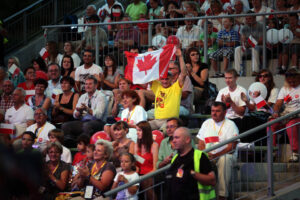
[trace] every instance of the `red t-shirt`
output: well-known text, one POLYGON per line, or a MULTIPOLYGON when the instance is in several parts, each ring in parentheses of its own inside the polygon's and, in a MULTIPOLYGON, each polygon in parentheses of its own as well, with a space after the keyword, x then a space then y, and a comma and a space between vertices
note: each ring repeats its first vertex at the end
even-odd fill
POLYGON ((74 157, 72 165, 75 165, 80 162, 86 159, 86 154, 81 152, 77 152, 74 157))
POLYGON ((23 88, 25 90, 26 94, 25 100, 26 102, 26 104, 29 98, 30 97, 35 95, 35 88, 34 84, 29 88, 27 88, 26 83, 27 82, 22 82, 24 83, 20 83, 17 87, 23 88))

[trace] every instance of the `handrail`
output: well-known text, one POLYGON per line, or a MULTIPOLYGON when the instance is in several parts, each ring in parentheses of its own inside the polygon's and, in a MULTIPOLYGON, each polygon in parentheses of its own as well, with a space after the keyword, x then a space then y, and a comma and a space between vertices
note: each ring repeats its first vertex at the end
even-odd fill
MULTIPOLYGON (((236 136, 222 142, 218 144, 204 150, 204 152, 209 152, 218 148, 222 146, 237 140, 243 138, 260 130, 268 127, 276 123, 286 119, 290 117, 295 115, 300 114, 300 108, 299 110, 295 111, 284 116, 278 118, 266 123, 256 127, 236 136)), ((106 196, 110 196, 116 193, 133 185, 137 183, 139 183, 147 179, 155 176, 159 174, 168 170, 171 165, 172 164, 168 164, 168 165, 155 171, 142 176, 138 179, 131 182, 125 184, 116 188, 105 193, 103 194, 106 196)))
POLYGON ((23 13, 29 10, 35 6, 39 4, 45 0, 40 0, 30 5, 14 14, 8 17, 3 20, 4 23, 23 13))
POLYGON ((214 19, 230 17, 237 17, 256 16, 276 15, 283 14, 285 14, 300 13, 300 10, 296 10, 298 11, 285 11, 277 12, 263 13, 259 13, 239 14, 228 15, 212 16, 206 16, 196 17, 180 18, 164 19, 146 20, 130 21, 110 22, 93 23, 87 24, 76 24, 56 25, 46 25, 42 26, 43 29, 50 28, 57 28, 70 27, 79 26, 77 27, 86 26, 105 25, 127 24, 129 23, 133 24, 144 23, 151 23, 164 22, 175 21, 173 20, 180 21, 190 20, 209 19, 214 19))

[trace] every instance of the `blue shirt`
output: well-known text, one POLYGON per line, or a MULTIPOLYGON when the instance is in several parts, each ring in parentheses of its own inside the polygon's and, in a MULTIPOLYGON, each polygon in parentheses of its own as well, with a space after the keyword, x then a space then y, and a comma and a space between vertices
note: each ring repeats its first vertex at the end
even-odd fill
MULTIPOLYGON (((228 32, 224 29, 218 32, 217 41, 218 42, 219 40, 223 40, 224 44, 226 42, 236 42, 235 46, 237 46, 239 42, 239 36, 238 32, 232 29, 229 31, 228 32)), ((226 47, 226 45, 222 46, 225 47, 226 47)))

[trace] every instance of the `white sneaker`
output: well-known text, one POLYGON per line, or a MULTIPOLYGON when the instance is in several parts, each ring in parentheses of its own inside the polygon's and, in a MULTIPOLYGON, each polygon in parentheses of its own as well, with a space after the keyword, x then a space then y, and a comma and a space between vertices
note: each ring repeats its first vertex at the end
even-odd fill
POLYGON ((299 160, 299 155, 300 154, 296 153, 293 152, 289 160, 289 162, 298 162, 299 160))

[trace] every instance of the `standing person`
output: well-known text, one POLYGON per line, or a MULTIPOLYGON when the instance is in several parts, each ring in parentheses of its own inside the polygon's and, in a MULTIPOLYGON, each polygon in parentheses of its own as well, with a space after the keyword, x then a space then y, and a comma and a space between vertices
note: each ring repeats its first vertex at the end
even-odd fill
POLYGON ((49 156, 49 160, 46 164, 47 168, 47 175, 46 179, 47 179, 45 187, 45 190, 43 194, 43 199, 54 199, 57 195, 60 192, 65 191, 66 188, 68 183, 69 177, 70 171, 71 173, 70 166, 70 165, 61 160, 61 155, 63 151, 61 144, 57 141, 52 143, 52 142, 47 145, 47 155, 49 156))
POLYGON ((102 23, 103 22, 109 22, 111 15, 113 12, 113 8, 116 4, 117 5, 121 8, 122 11, 120 12, 124 12, 124 11, 123 7, 121 3, 115 0, 107 0, 105 4, 102 7, 98 9, 97 14, 100 18, 102 23))
POLYGON ((48 82, 48 87, 46 91, 47 96, 51 99, 51 104, 54 104, 55 99, 57 95, 62 93, 62 91, 60 81, 61 78, 60 67, 58 64, 54 63, 48 65, 48 75, 50 80, 48 82))
POLYGON ((95 59, 95 56, 94 51, 89 50, 85 50, 83 54, 83 65, 82 65, 76 69, 75 74, 75 83, 76 85, 75 90, 80 94, 86 93, 85 92, 84 86, 85 82, 85 79, 90 75, 98 76, 99 74, 103 73, 102 68, 99 66, 93 63, 95 59))
MULTIPOLYGON (((113 189, 123 184, 125 184, 133 181, 138 179, 139 177, 138 173, 135 170, 135 159, 132 153, 122 153, 120 157, 120 160, 122 171, 117 173, 115 178, 114 179, 114 183, 112 187, 112 189, 113 189)), ((137 200, 138 198, 139 197, 135 194, 138 192, 139 187, 139 183, 136 184, 130 187, 125 190, 118 192, 117 195, 116 200, 126 199, 131 200, 137 200)))
POLYGON ((130 4, 128 5, 125 12, 131 19, 133 21, 139 20, 141 18, 145 18, 147 13, 147 7, 145 3, 143 1, 139 0, 135 0, 130 4))
MULTIPOLYGON (((215 102, 212 106, 211 110, 211 114, 212 118, 205 121, 202 125, 198 133, 197 138, 199 139, 198 148, 199 150, 203 150, 238 135, 239 131, 234 122, 228 119, 225 119, 226 111, 226 105, 221 102, 215 102)), ((229 183, 231 179, 232 168, 237 158, 237 154, 235 150, 237 142, 233 142, 210 152, 208 154, 209 159, 213 159, 217 158, 216 163, 218 170, 218 189, 219 199, 221 200, 227 199, 229 195, 229 183)))
POLYGON ((18 87, 20 87, 24 89, 26 93, 25 101, 27 102, 29 98, 30 97, 34 95, 35 93, 35 89, 34 82, 36 78, 35 75, 35 69, 33 67, 29 67, 25 69, 24 74, 25 72, 25 77, 26 81, 22 83, 18 84, 17 88, 18 87))
POLYGON ((175 130, 173 139, 174 149, 178 151, 171 161, 171 166, 167 173, 166 180, 168 187, 167 193, 168 195, 168 199, 174 200, 177 199, 205 199, 215 199, 216 197, 215 191, 213 187, 216 183, 216 179, 210 162, 208 158, 206 153, 193 148, 191 142, 191 136, 187 128, 182 127, 175 130))
MULTIPOLYGON (((277 100, 274 106, 274 112, 271 119, 275 119, 279 117, 295 111, 300 109, 300 73, 297 69, 293 68, 287 71, 285 75, 285 80, 287 85, 281 88, 277 98, 277 100), (281 112, 282 107, 285 109, 281 112)), ((298 133, 299 129, 299 125, 293 125, 300 122, 300 118, 298 113, 298 115, 287 119, 281 122, 276 123, 271 126, 271 129, 273 133, 285 127, 293 126, 286 130, 291 146, 292 154, 288 162, 299 162, 299 156, 298 152, 299 146, 298 139, 299 135, 298 133)), ((277 135, 273 135, 273 144, 276 145, 277 141, 277 135)))
POLYGON ((243 118, 246 112, 246 103, 242 100, 241 95, 242 93, 246 94, 247 90, 242 87, 238 85, 237 86, 237 81, 238 75, 235 69, 230 69, 225 72, 225 80, 227 87, 224 88, 220 90, 216 99, 216 101, 225 103, 227 108, 226 115, 227 118, 230 119, 235 122, 235 123, 239 129, 240 132, 243 132, 242 118, 243 118))
POLYGON ((67 76, 72 78, 75 79, 75 68, 74 64, 73 59, 72 57, 68 55, 64 55, 61 62, 61 73, 62 77, 66 77, 67 76))
MULTIPOLYGON (((145 121, 144 121, 137 123, 137 132, 138 138, 137 142, 135 146, 135 155, 137 162, 136 166, 137 166, 139 175, 144 175, 151 172, 156 170, 156 165, 158 158, 158 144, 154 141, 153 140, 151 127, 149 123, 145 121)), ((153 180, 150 178, 141 182, 141 190, 151 187, 153 184, 153 180)), ((146 191, 147 199, 156 199, 156 197, 153 190, 151 189, 146 191)))

